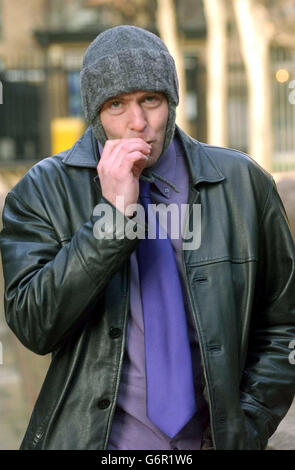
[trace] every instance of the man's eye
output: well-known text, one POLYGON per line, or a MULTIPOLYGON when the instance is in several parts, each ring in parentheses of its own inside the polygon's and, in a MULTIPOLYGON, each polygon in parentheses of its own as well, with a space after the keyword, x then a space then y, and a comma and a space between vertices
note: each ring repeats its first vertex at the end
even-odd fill
POLYGON ((152 102, 156 101, 158 98, 155 96, 150 96, 146 97, 145 101, 146 99, 146 101, 151 103, 152 102))
POLYGON ((159 96, 155 95, 151 95, 146 97, 144 102, 147 107, 158 107, 161 102, 161 100, 159 96))
POLYGON ((114 109, 118 109, 120 107, 121 103, 122 102, 117 101, 113 101, 115 102, 110 103, 110 107, 114 109))

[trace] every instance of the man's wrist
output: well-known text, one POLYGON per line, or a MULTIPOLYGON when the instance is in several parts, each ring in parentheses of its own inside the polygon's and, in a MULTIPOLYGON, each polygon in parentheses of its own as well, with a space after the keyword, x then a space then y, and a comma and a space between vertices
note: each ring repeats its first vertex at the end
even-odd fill
POLYGON ((95 221, 94 234, 96 238, 115 238, 119 239, 124 238, 129 238, 132 240, 135 238, 144 238, 146 229, 145 219, 140 215, 136 209, 130 205, 129 211, 129 215, 127 215, 109 200, 102 195, 99 204, 94 209, 93 215, 100 217, 95 221))

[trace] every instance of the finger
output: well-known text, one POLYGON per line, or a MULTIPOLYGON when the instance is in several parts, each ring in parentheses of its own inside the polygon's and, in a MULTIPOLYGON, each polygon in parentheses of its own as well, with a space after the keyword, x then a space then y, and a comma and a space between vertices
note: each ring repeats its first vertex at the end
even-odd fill
POLYGON ((150 159, 146 155, 141 153, 141 152, 136 151, 128 154, 125 158, 121 160, 120 165, 115 169, 114 167, 114 171, 117 171, 119 176, 123 177, 127 174, 132 173, 135 166, 138 169, 142 169, 146 166, 147 162, 150 159))
POLYGON ((138 171, 142 171, 148 161, 148 157, 143 154, 139 152, 135 152, 130 154, 123 160, 122 160, 120 165, 116 166, 112 166, 108 167, 108 171, 104 168, 105 175, 112 178, 119 182, 127 178, 132 174, 138 173, 138 171))
POLYGON ((118 158, 112 165, 109 161, 99 168, 99 176, 103 175, 106 177, 110 177, 115 179, 118 181, 122 181, 132 173, 134 173, 133 169, 135 164, 138 169, 142 170, 146 165, 146 164, 149 159, 146 155, 140 152, 136 151, 128 154, 123 158, 118 158))
POLYGON ((117 141, 115 145, 111 144, 106 148, 107 155, 105 157, 98 165, 98 171, 102 168, 107 172, 118 169, 116 168, 123 168, 121 167, 131 170, 130 165, 129 166, 124 163, 127 157, 132 154, 135 155, 135 152, 140 152, 136 154, 138 156, 141 154, 149 156, 151 152, 151 146, 141 139, 122 139, 121 141, 117 141))
POLYGON ((146 162, 144 162, 138 161, 140 162, 135 162, 135 164, 133 166, 132 171, 134 176, 139 179, 139 177, 142 172, 146 166, 146 162))
POLYGON ((100 156, 100 162, 103 162, 108 159, 115 148, 120 144, 121 140, 122 139, 111 139, 107 140, 103 148, 102 152, 100 156))
POLYGON ((120 156, 124 157, 128 153, 135 151, 139 151, 146 154, 150 153, 152 149, 151 145, 146 142, 140 138, 129 138, 131 139, 110 140, 106 142, 105 148, 102 157, 102 161, 109 160, 114 160, 120 156))

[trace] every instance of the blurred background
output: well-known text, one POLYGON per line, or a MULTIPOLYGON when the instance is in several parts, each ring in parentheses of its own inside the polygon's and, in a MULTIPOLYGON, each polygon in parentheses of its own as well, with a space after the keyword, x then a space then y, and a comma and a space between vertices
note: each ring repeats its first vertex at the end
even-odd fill
MULTIPOLYGON (((44 158, 72 146, 86 129, 81 108, 79 72, 81 68, 83 55, 90 42, 101 32, 110 27, 121 24, 132 24, 148 29, 161 37, 175 59, 180 83, 180 104, 177 115, 177 123, 194 138, 207 143, 235 148, 248 153, 262 166, 273 174, 287 211, 293 236, 295 230, 295 0, 13 0, 0 0, 0 215, 2 210, 6 194, 32 165, 44 158)), ((25 349, 7 327, 4 317, 3 296, 3 279, 1 269, 0 280, 0 449, 18 449, 50 361, 50 356, 38 356, 25 349)), ((295 411, 293 405, 268 444, 270 449, 295 449, 295 411)))

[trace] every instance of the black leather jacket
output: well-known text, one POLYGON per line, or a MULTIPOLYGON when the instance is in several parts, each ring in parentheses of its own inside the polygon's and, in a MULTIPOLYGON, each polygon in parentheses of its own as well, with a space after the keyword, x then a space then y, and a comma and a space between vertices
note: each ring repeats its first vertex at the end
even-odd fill
MULTIPOLYGON (((96 170, 98 156, 96 143, 90 127, 72 149, 36 163, 8 194, 3 212, 3 230, 0 237, 5 283, 5 306, 7 322, 22 343, 37 354, 52 353, 52 361, 36 404, 21 449, 106 449, 114 414, 122 364, 129 309, 129 257, 139 241, 127 239, 98 239, 93 236, 93 227, 97 218, 93 213, 94 206, 103 201, 96 170)), ((234 150, 209 146, 193 140, 178 128, 188 160, 190 176, 189 202, 201 204, 202 216, 202 241, 199 249, 182 252, 187 289, 200 346, 206 396, 209 403, 212 440, 215 449, 262 449, 291 405, 295 387, 295 366, 289 361, 290 341, 295 339, 295 250, 282 204, 271 176, 246 155, 234 150)))

